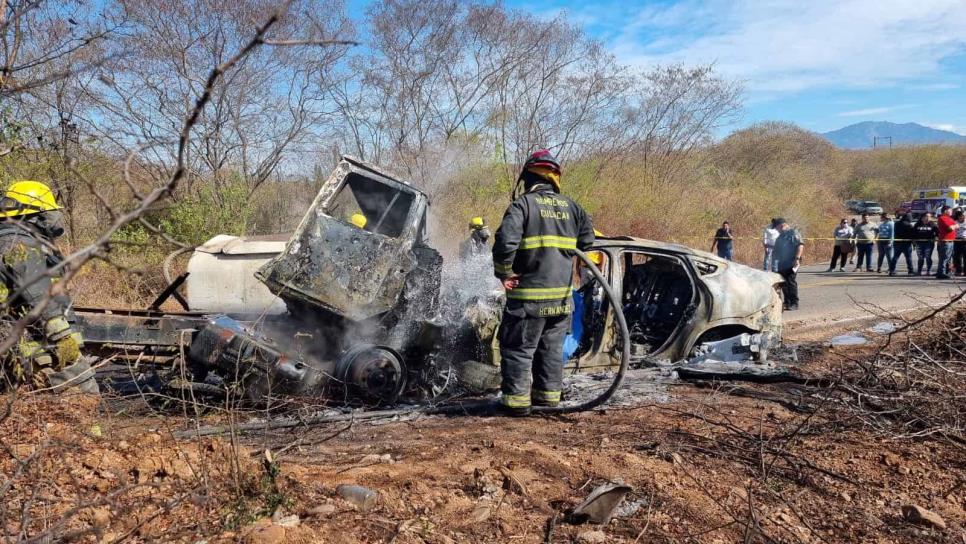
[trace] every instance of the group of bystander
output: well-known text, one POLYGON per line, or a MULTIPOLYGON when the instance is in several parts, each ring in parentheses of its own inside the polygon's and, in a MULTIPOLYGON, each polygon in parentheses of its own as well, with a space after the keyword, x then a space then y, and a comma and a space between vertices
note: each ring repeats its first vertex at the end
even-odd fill
POLYGON ((889 276, 895 276, 900 258, 904 258, 908 275, 933 275, 933 254, 937 253, 935 277, 939 279, 948 279, 953 276, 966 276, 966 212, 945 205, 935 221, 930 213, 922 213, 916 221, 911 214, 907 213, 894 220, 886 213, 881 214, 880 223, 871 223, 868 215, 863 214, 860 221, 853 220, 851 224, 844 217, 833 231, 833 252, 827 271, 832 273, 836 268, 843 273, 851 255, 858 254, 854 271, 873 272, 872 264, 874 250, 878 253, 875 272, 882 273, 885 262, 889 276), (914 249, 917 257, 914 267, 912 255, 914 249))
MULTIPOLYGON (((933 253, 937 253, 935 275, 936 279, 948 279, 954 276, 966 277, 966 210, 944 206, 936 220, 927 212, 915 219, 909 212, 895 219, 883 212, 878 223, 871 222, 868 214, 862 214, 860 220, 843 218, 832 233, 833 244, 831 261, 826 272, 836 271, 846 272, 846 265, 855 262, 854 271, 885 272, 895 277, 899 260, 904 257, 908 275, 933 275, 933 253), (917 256, 915 267, 911 256, 914 249, 917 256)), ((782 218, 776 218, 762 231, 763 270, 779 273, 783 278, 784 305, 786 310, 798 309, 797 273, 800 266, 804 242, 800 233, 782 218)), ((735 238, 730 224, 727 220, 714 234, 711 251, 723 259, 734 260, 735 238)))

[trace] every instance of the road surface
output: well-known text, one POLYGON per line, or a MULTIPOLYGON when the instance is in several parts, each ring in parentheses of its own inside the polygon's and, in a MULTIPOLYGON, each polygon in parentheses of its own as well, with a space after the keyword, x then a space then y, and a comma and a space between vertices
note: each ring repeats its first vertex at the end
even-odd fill
POLYGON ((848 272, 825 272, 826 265, 806 266, 799 274, 800 310, 784 313, 786 326, 792 331, 797 329, 830 326, 858 318, 889 312, 901 312, 943 304, 966 287, 966 278, 947 280, 938 280, 931 276, 910 276, 904 273, 904 266, 900 264, 900 273, 893 277, 872 272, 851 272, 851 266, 847 268, 848 272))

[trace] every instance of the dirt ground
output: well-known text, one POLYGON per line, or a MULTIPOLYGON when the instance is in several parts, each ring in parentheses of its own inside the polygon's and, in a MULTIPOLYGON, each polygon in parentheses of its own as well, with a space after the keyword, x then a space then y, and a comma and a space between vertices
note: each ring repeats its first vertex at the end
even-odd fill
MULTIPOLYGON (((190 426, 187 414, 131 415, 113 403, 90 398, 37 396, 7 397, 10 412, 0 426, 3 450, 0 514, 8 540, 106 542, 272 542, 523 543, 560 542, 966 542, 966 456, 961 443, 935 438, 897 440, 819 409, 815 395, 805 399, 797 385, 706 384, 674 386, 671 401, 564 416, 528 418, 434 417, 340 424, 247 436, 177 441, 171 434, 190 426), (617 480, 634 487, 616 516, 607 526, 570 524, 568 514, 596 485, 617 480), (378 494, 372 503, 347 502, 336 488, 344 484, 365 486, 378 494), (926 511, 924 520, 909 518, 910 506, 926 511)), ((820 344, 803 348, 804 367, 815 371, 848 362, 820 344)), ((234 414, 216 413, 202 417, 202 424, 227 422, 234 414)))

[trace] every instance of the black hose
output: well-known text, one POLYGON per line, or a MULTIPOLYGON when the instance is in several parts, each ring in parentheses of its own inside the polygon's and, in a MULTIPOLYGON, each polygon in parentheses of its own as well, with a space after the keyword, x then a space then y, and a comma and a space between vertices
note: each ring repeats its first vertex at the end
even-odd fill
POLYGON ((620 387, 624 379, 630 360, 630 341, 629 332, 620 301, 610 285, 597 267, 583 251, 575 250, 576 254, 583 262, 601 284, 611 306, 618 325, 622 344, 621 359, 619 368, 609 388, 597 397, 576 405, 551 407, 535 406, 532 410, 537 413, 570 413, 590 410, 607 402, 616 392, 620 387))

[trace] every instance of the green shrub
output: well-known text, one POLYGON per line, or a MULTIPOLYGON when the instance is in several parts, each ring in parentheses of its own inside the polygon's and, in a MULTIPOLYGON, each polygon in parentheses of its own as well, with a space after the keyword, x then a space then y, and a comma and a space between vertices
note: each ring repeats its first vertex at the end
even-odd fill
POLYGON ((222 186, 206 185, 199 188, 191 194, 183 195, 172 203, 158 219, 156 223, 168 236, 188 245, 200 245, 216 234, 244 235, 256 211, 250 204, 250 195, 246 186, 239 182, 230 182, 222 186))

